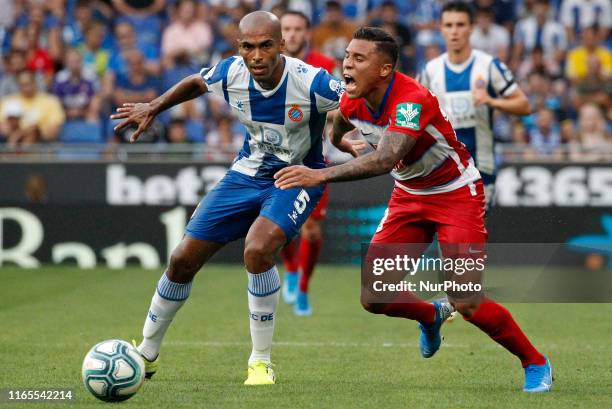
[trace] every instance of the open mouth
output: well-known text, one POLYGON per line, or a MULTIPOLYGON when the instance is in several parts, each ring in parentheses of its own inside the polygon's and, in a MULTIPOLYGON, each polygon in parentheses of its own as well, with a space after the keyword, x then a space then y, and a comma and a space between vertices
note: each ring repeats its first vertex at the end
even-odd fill
POLYGON ((356 89, 357 85, 355 80, 351 75, 345 74, 343 75, 344 79, 346 88, 344 89, 350 93, 354 92, 356 89))

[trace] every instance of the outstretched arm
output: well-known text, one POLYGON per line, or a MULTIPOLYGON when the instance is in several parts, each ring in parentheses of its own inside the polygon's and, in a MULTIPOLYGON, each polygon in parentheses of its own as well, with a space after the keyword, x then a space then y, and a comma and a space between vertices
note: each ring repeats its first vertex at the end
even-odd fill
POLYGON ((135 142, 138 138, 152 123, 156 115, 171 107, 200 96, 207 91, 207 86, 199 74, 194 74, 183 79, 163 94, 148 103, 126 103, 117 109, 117 114, 111 115, 111 119, 125 119, 113 129, 117 132, 131 125, 137 125, 138 127, 131 137, 131 142, 135 142))
POLYGON ((282 169, 275 174, 275 186, 284 190, 295 187, 310 187, 330 182, 350 181, 368 178, 390 172, 394 167, 412 148, 416 142, 416 138, 399 132, 386 132, 382 138, 377 150, 346 163, 324 169, 312 169, 302 166, 293 166, 282 169))

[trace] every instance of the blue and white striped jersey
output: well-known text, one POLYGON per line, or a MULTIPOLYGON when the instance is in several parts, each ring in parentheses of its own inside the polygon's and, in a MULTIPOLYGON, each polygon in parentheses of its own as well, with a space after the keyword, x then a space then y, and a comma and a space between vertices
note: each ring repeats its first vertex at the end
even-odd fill
POLYGON ((420 83, 429 88, 438 98, 443 108, 449 117, 459 140, 464 143, 475 161, 477 167, 481 173, 485 184, 492 182, 495 171, 494 148, 494 139, 492 127, 493 110, 486 105, 474 106, 472 93, 475 88, 485 88, 492 97, 506 97, 513 93, 517 87, 512 74, 505 64, 498 59, 481 51, 473 50, 471 56, 463 63, 459 65, 450 63, 446 53, 428 62, 418 79, 420 83))
POLYGON ((224 97, 247 130, 243 146, 234 161, 231 169, 250 176, 271 178, 276 171, 289 165, 301 164, 313 168, 325 167, 322 151, 322 140, 327 112, 337 108, 341 94, 344 90, 344 83, 331 76, 323 69, 313 67, 297 59, 284 56, 285 64, 283 75, 278 85, 272 90, 263 89, 251 76, 242 58, 235 56, 221 61, 213 67, 201 69, 200 74, 206 83, 209 91, 224 97))

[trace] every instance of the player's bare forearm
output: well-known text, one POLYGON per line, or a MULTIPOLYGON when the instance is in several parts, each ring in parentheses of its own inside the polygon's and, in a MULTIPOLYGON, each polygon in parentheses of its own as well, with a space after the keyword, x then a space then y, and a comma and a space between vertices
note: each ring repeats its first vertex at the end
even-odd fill
POLYGON ((324 169, 311 169, 304 166, 293 166, 282 169, 275 174, 275 186, 281 189, 288 189, 296 187, 311 187, 320 185, 324 183, 356 180, 368 178, 390 172, 393 168, 414 146, 416 139, 407 135, 396 132, 387 132, 383 137, 381 142, 376 151, 343 164, 324 169))
POLYGON ((416 139, 405 134, 397 132, 387 132, 382 138, 377 150, 341 165, 331 167, 321 170, 324 182, 335 182, 357 180, 364 179, 384 174, 390 172, 393 168, 410 150, 414 146, 416 139))
POLYGON ((199 74, 194 74, 183 79, 163 94, 150 102, 156 113, 157 114, 171 107, 192 99, 197 97, 207 92, 207 87, 199 74))
POLYGON ((490 104, 491 108, 497 109, 503 112, 515 115, 528 115, 531 113, 531 109, 529 101, 521 89, 517 89, 509 96, 505 98, 497 98, 492 100, 490 104))
POLYGON ((206 85, 199 75, 195 74, 185 78, 163 94, 149 103, 123 103, 111 117, 114 120, 123 120, 114 129, 115 132, 119 132, 131 126, 136 126, 137 128, 131 136, 130 141, 135 142, 143 132, 149 128, 158 114, 166 109, 185 101, 192 99, 202 94, 207 91, 206 85))

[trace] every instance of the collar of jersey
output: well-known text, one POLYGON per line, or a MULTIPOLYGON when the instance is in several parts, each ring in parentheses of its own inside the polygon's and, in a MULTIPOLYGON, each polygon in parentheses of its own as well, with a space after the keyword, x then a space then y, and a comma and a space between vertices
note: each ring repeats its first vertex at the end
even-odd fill
POLYGON ((473 61, 475 57, 475 54, 473 49, 468 59, 460 64, 452 64, 448 58, 448 54, 445 55, 444 60, 447 67, 452 71, 456 73, 459 73, 464 71, 473 61))
POLYGON ((280 55, 284 62, 284 66, 283 73, 277 85, 272 89, 265 89, 260 86, 258 82, 254 80, 249 72, 249 78, 253 85, 253 88, 260 93, 265 97, 273 95, 282 85, 287 75, 288 71, 288 62, 285 56, 280 55))
POLYGON ((379 119, 383 112, 385 108, 387 100, 394 83, 395 77, 395 72, 393 72, 391 81, 389 83, 382 100, 380 104, 376 113, 372 111, 365 101, 364 99, 364 104, 373 118, 377 121, 379 119))

